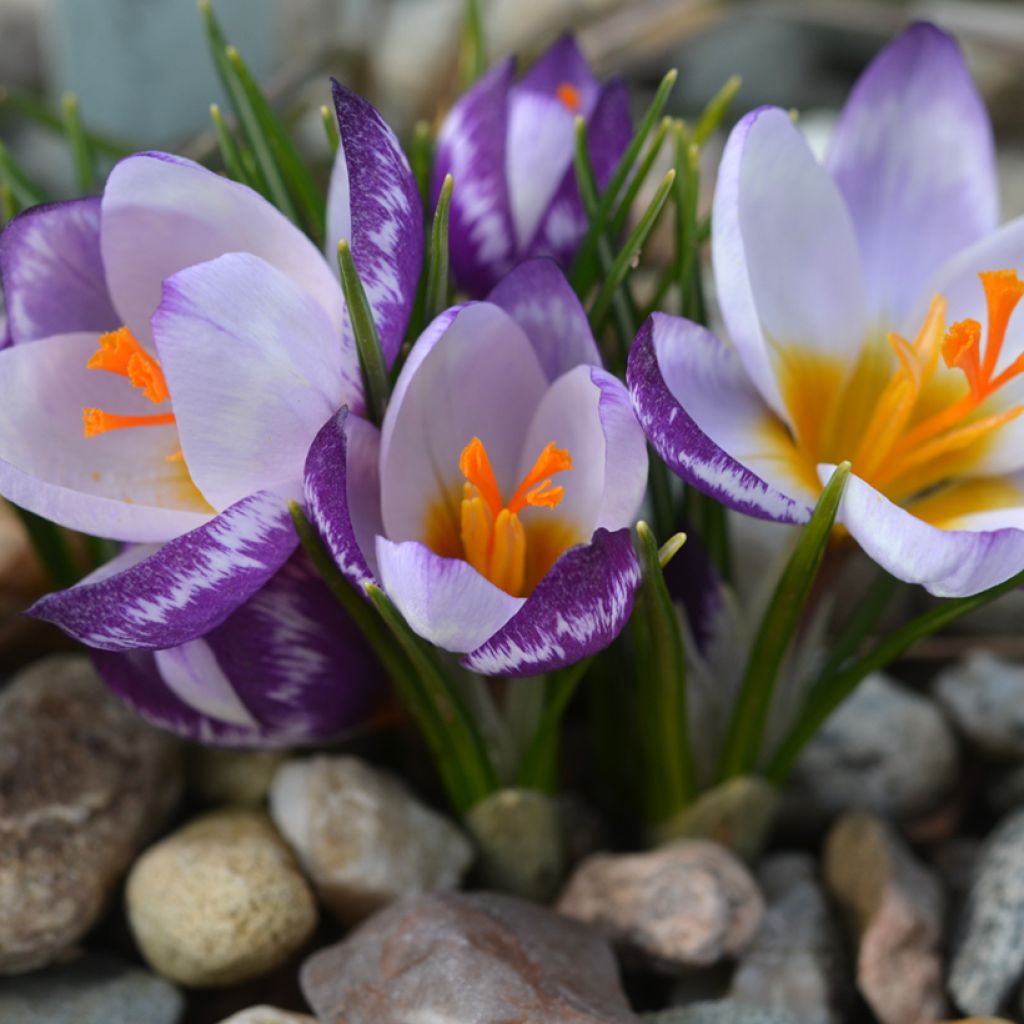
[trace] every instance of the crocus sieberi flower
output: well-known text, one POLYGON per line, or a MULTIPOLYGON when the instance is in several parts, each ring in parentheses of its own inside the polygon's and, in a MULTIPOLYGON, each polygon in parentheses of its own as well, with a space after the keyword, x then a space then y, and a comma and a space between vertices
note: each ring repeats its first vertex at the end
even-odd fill
POLYGON ((515 60, 511 57, 498 63, 459 99, 448 114, 439 132, 434 170, 435 199, 448 172, 454 181, 450 218, 451 265, 458 285, 475 297, 483 297, 507 271, 526 258, 548 256, 567 268, 588 226, 578 192, 573 164, 576 117, 583 116, 587 123, 589 151, 599 185, 604 186, 633 135, 628 92, 622 81, 598 82, 572 38, 566 36, 554 44, 519 81, 515 80, 515 60))
POLYGON ((998 228, 998 198, 991 125, 955 42, 934 26, 917 23, 880 53, 856 84, 835 129, 824 164, 818 162, 786 111, 766 107, 750 113, 733 130, 722 159, 713 211, 712 252, 719 302, 731 346, 692 322, 656 314, 642 328, 631 355, 628 377, 636 409, 653 446, 678 475, 728 505, 755 516, 795 523, 806 521, 823 484, 841 460, 853 463, 838 519, 862 548, 888 572, 940 596, 968 595, 987 589, 1024 569, 1024 314, 1012 314, 1024 288, 1016 274, 1024 265, 1024 219, 998 228))
POLYGON ((485 675, 528 675, 567 665, 608 645, 630 615, 640 572, 629 531, 642 503, 648 473, 645 443, 623 383, 604 370, 581 304, 554 263, 540 259, 521 264, 483 301, 453 308, 437 317, 415 344, 397 382, 379 431, 353 412, 329 420, 313 444, 306 467, 306 494, 311 514, 342 571, 356 584, 378 583, 419 635, 444 649, 464 655, 462 664, 485 675))
POLYGON ((163 705, 186 704, 170 717, 214 734, 223 722, 262 741, 282 718, 262 718, 236 688, 264 686, 266 700, 291 701, 289 736, 303 714, 313 734, 318 703, 339 710, 329 719, 333 730, 367 708, 365 660, 358 650, 346 659, 335 610, 321 615, 305 587, 310 575, 293 557, 298 543, 286 503, 302 494, 302 468, 310 444, 327 416, 342 407, 363 409, 361 373, 334 258, 336 240, 349 239, 389 360, 398 352, 415 291, 422 251, 421 210, 413 177, 394 135, 366 101, 335 85, 341 142, 328 196, 327 256, 257 193, 186 160, 158 152, 124 158, 111 172, 102 197, 36 207, 13 220, 0 239, 0 263, 8 315, 8 336, 0 357, 0 494, 23 507, 64 526, 129 544, 120 555, 76 586, 41 599, 31 611, 82 642, 107 652, 148 651, 161 676, 133 690, 133 703, 160 719, 163 705), (261 618, 268 624, 244 658, 224 637, 261 618), (317 640, 326 628, 334 664, 316 664, 317 640), (349 701, 332 696, 310 697, 311 690, 326 686, 351 689, 349 701), (310 657, 289 649, 306 644, 310 657))

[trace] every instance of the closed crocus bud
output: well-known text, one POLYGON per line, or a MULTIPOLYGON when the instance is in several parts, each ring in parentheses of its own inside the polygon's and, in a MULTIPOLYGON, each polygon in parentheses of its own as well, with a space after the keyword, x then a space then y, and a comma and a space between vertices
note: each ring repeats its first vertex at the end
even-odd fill
POLYGON ((573 160, 576 117, 582 116, 587 123, 590 156, 599 185, 604 186, 632 136, 628 91, 620 80, 602 84, 595 78, 572 37, 564 37, 548 50, 520 81, 514 79, 514 58, 508 58, 479 80, 452 108, 439 134, 434 172, 435 199, 447 173, 455 179, 450 218, 451 265, 458 285, 473 296, 483 296, 513 267, 529 257, 548 256, 567 268, 586 230, 586 219, 577 189, 573 160))

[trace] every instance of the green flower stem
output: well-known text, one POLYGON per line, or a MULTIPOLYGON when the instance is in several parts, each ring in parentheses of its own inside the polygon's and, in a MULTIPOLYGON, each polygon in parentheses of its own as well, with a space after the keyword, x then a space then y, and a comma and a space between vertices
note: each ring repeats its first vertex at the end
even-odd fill
POLYGON ((445 178, 439 195, 431 230, 426 291, 426 317, 428 322, 449 306, 449 217, 453 186, 453 178, 449 173, 445 178))
POLYGON ((779 670, 818 572, 850 470, 850 463, 844 462, 837 468, 820 496, 811 519, 802 532, 795 549, 781 576, 752 644, 747 664, 723 746, 718 773, 721 781, 752 773, 758 763, 765 726, 779 670))
POLYGON ((641 521, 635 526, 645 575, 631 623, 635 655, 635 687, 645 765, 644 786, 647 816, 655 824, 670 819, 691 802, 697 791, 697 779, 690 741, 687 704, 685 654, 679 617, 665 583, 660 552, 655 538, 647 524, 641 521))
POLYGON ((62 98, 61 106, 65 132, 70 147, 77 188, 83 194, 91 192, 96 184, 95 160, 83 126, 77 96, 73 93, 66 93, 62 98))
POLYGON ((844 669, 828 677, 822 677, 814 688, 800 716, 772 758, 765 772, 767 778, 777 784, 785 781, 802 751, 832 713, 847 699, 866 676, 887 666, 922 638, 929 636, 965 615, 1024 585, 1024 573, 1020 573, 991 589, 970 597, 948 600, 919 616, 876 644, 871 651, 844 669))
POLYGON ((338 242, 337 253, 341 283, 354 335, 358 355, 364 379, 368 412, 371 420, 379 425, 382 420, 389 393, 388 373, 372 311, 353 259, 349 243, 344 239, 338 242))
POLYGON ((522 788, 535 789, 552 795, 557 789, 557 769, 562 719, 580 683, 594 661, 590 657, 551 674, 544 682, 544 703, 540 719, 522 759, 517 776, 517 785, 522 788))

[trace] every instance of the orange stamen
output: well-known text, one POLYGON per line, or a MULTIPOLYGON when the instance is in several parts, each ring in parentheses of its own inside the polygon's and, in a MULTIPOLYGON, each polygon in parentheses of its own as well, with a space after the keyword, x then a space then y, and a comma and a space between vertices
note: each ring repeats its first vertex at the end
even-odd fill
POLYGON ((979 274, 985 293, 988 312, 988 336, 984 364, 984 379, 991 379, 1000 354, 1010 316, 1024 293, 1024 282, 1020 281, 1015 270, 984 271, 979 274))
POLYGON ((171 424, 175 422, 175 417, 173 413, 160 414, 149 416, 123 416, 107 413, 102 410, 93 408, 83 408, 83 428, 85 437, 91 437, 111 431, 125 428, 171 424))
POLYGON ((527 506, 555 509, 564 496, 564 487, 552 485, 551 475, 573 468, 569 453, 550 442, 543 450, 533 466, 520 483, 510 502, 504 505, 486 448, 477 436, 461 452, 459 462, 460 470, 466 478, 460 512, 460 537, 465 560, 498 587, 515 596, 522 592, 526 575, 527 536, 518 514, 527 506))
POLYGON ((953 324, 946 335, 943 344, 943 358, 948 367, 961 369, 968 381, 972 394, 980 393, 982 383, 981 376, 982 369, 980 359, 981 325, 977 320, 967 319, 953 324))
POLYGON ((169 393, 163 373, 158 361, 145 351, 126 326, 100 336, 100 347, 87 364, 88 368, 105 370, 128 378, 133 386, 143 389, 145 396, 157 404, 169 398, 169 393))
POLYGON ((556 92, 556 96, 569 111, 573 113, 578 113, 581 107, 581 94, 579 90, 569 82, 562 82, 557 87, 556 92))

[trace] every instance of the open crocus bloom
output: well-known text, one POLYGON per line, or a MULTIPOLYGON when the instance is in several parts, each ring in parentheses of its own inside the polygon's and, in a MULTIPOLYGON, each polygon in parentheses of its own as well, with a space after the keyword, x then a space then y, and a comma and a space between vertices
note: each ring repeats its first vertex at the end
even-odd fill
MULTIPOLYGON (((11 223, 0 240, 0 263, 8 312, 8 339, 0 355, 0 495, 62 525, 133 545, 79 585, 40 600, 32 611, 88 645, 110 651, 141 649, 163 651, 192 641, 218 626, 280 573, 298 545, 286 501, 301 494, 303 459, 324 418, 340 407, 362 408, 361 374, 333 255, 337 238, 349 238, 389 359, 397 353, 414 295, 422 247, 421 210, 412 173, 392 133, 369 104, 335 84, 341 143, 328 198, 328 259, 273 207, 253 191, 183 159, 159 153, 134 154, 113 168, 102 197, 33 208, 11 223)), ((304 670, 297 660, 287 667, 293 678, 304 670)))
POLYGON ((306 489, 310 512, 343 572, 356 584, 378 581, 417 633, 442 648, 465 655, 463 664, 484 674, 527 675, 567 665, 608 645, 628 619, 640 573, 629 530, 643 499, 647 474, 646 446, 623 385, 602 368, 584 311, 554 263, 539 259, 518 266, 484 301, 453 308, 440 315, 417 341, 398 380, 380 432, 353 412, 329 420, 315 441, 306 465, 306 489))
POLYGON ((496 65, 455 104, 440 129, 434 171, 435 199, 448 172, 454 179, 450 227, 451 264, 458 284, 474 296, 483 296, 508 270, 527 257, 548 256, 567 267, 586 229, 586 219, 578 193, 573 165, 576 116, 587 120, 589 150, 598 182, 603 187, 629 142, 632 130, 628 92, 621 81, 598 82, 570 36, 555 43, 519 82, 515 82, 513 56, 496 65))
POLYGON ((822 167, 787 114, 771 107, 753 111, 734 128, 722 159, 713 214, 713 258, 721 309, 732 348, 698 325, 657 314, 643 326, 630 358, 629 379, 635 406, 652 445, 681 477, 749 515, 802 523, 837 462, 849 460, 853 467, 838 518, 867 553, 889 572, 943 597, 977 593, 1024 569, 1024 311, 1013 314, 1023 289, 1015 271, 1024 267, 1024 220, 997 229, 997 189, 990 124, 954 41, 931 25, 917 24, 900 36, 865 70, 841 117, 822 167))

